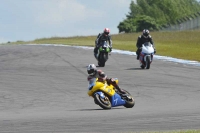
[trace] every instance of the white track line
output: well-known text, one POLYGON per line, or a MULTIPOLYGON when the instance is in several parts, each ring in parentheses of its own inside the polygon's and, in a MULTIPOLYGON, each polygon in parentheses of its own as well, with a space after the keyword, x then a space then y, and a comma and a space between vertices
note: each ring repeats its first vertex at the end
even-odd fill
MULTIPOLYGON (((178 63, 187 64, 198 66, 200 66, 200 62, 196 61, 186 60, 174 58, 165 56, 154 55, 154 59, 158 59, 160 60, 174 62, 178 63)), ((74 46, 59 44, 26 44, 29 45, 35 45, 50 46, 59 46, 72 47, 84 49, 94 49, 93 47, 81 46, 74 46)), ((134 52, 121 50, 114 49, 113 48, 112 53, 114 53, 129 55, 136 55, 136 53, 134 52)))

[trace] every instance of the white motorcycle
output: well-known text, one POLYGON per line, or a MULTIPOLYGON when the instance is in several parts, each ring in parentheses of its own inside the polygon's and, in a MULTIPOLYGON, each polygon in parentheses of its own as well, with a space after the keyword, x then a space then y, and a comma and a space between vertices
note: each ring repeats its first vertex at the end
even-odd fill
POLYGON ((150 65, 152 62, 153 61, 154 49, 153 45, 149 42, 147 42, 142 45, 142 49, 139 57, 140 67, 143 69, 147 68, 145 69, 150 69, 150 65))

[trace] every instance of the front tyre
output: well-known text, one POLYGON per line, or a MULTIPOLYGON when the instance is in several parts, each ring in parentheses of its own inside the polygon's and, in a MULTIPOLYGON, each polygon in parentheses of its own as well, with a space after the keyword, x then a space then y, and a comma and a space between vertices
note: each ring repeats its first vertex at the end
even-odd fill
POLYGON ((103 99, 99 94, 95 94, 94 97, 94 99, 96 103, 97 104, 104 109, 111 109, 111 104, 109 99, 106 95, 103 99))
POLYGON ((104 67, 105 66, 105 62, 98 62, 98 66, 100 67, 104 67))
POLYGON ((101 65, 101 67, 104 67, 105 66, 105 62, 102 62, 101 65))
POLYGON ((99 60, 98 58, 99 64, 97 64, 101 67, 105 67, 105 63, 108 59, 108 53, 102 52, 101 52, 99 56, 99 60))
POLYGON ((150 56, 147 56, 146 61, 146 69, 150 69, 150 56))

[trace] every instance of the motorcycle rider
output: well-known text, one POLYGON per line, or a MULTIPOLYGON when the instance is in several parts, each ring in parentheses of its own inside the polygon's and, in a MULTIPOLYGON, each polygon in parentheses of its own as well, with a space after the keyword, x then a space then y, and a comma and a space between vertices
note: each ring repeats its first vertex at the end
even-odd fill
POLYGON ((153 40, 150 34, 148 33, 150 33, 148 29, 144 29, 142 35, 141 35, 138 37, 136 45, 137 49, 136 53, 137 55, 137 61, 139 58, 139 56, 142 49, 142 44, 146 43, 144 42, 149 42, 153 45, 154 51, 155 54, 156 52, 156 50, 154 46, 153 40))
POLYGON ((95 41, 94 55, 97 60, 97 55, 99 46, 102 42, 107 41, 109 42, 110 50, 111 52, 112 50, 112 40, 110 34, 109 36, 110 30, 109 28, 105 28, 103 32, 104 33, 99 33, 95 41))
POLYGON ((120 94, 125 94, 126 92, 121 89, 115 81, 116 80, 112 78, 108 78, 106 74, 101 70, 99 69, 97 70, 96 66, 93 64, 89 64, 87 67, 88 76, 87 78, 88 82, 92 82, 92 80, 96 80, 97 77, 98 79, 98 81, 102 82, 106 81, 108 84, 109 85, 111 84, 112 85, 118 90, 120 94))

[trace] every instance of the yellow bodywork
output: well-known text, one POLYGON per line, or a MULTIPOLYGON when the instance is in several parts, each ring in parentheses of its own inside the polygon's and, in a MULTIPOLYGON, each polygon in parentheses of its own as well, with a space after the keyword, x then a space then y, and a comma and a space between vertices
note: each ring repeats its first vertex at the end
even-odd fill
MULTIPOLYGON (((112 85, 108 85, 106 81, 102 82, 99 82, 98 79, 98 77, 94 85, 91 90, 88 91, 88 95, 91 96, 93 96, 94 93, 98 91, 101 91, 105 93, 110 96, 113 96, 115 93, 114 86, 112 85)), ((114 80, 116 81, 117 84, 118 82, 118 80, 114 80)))

